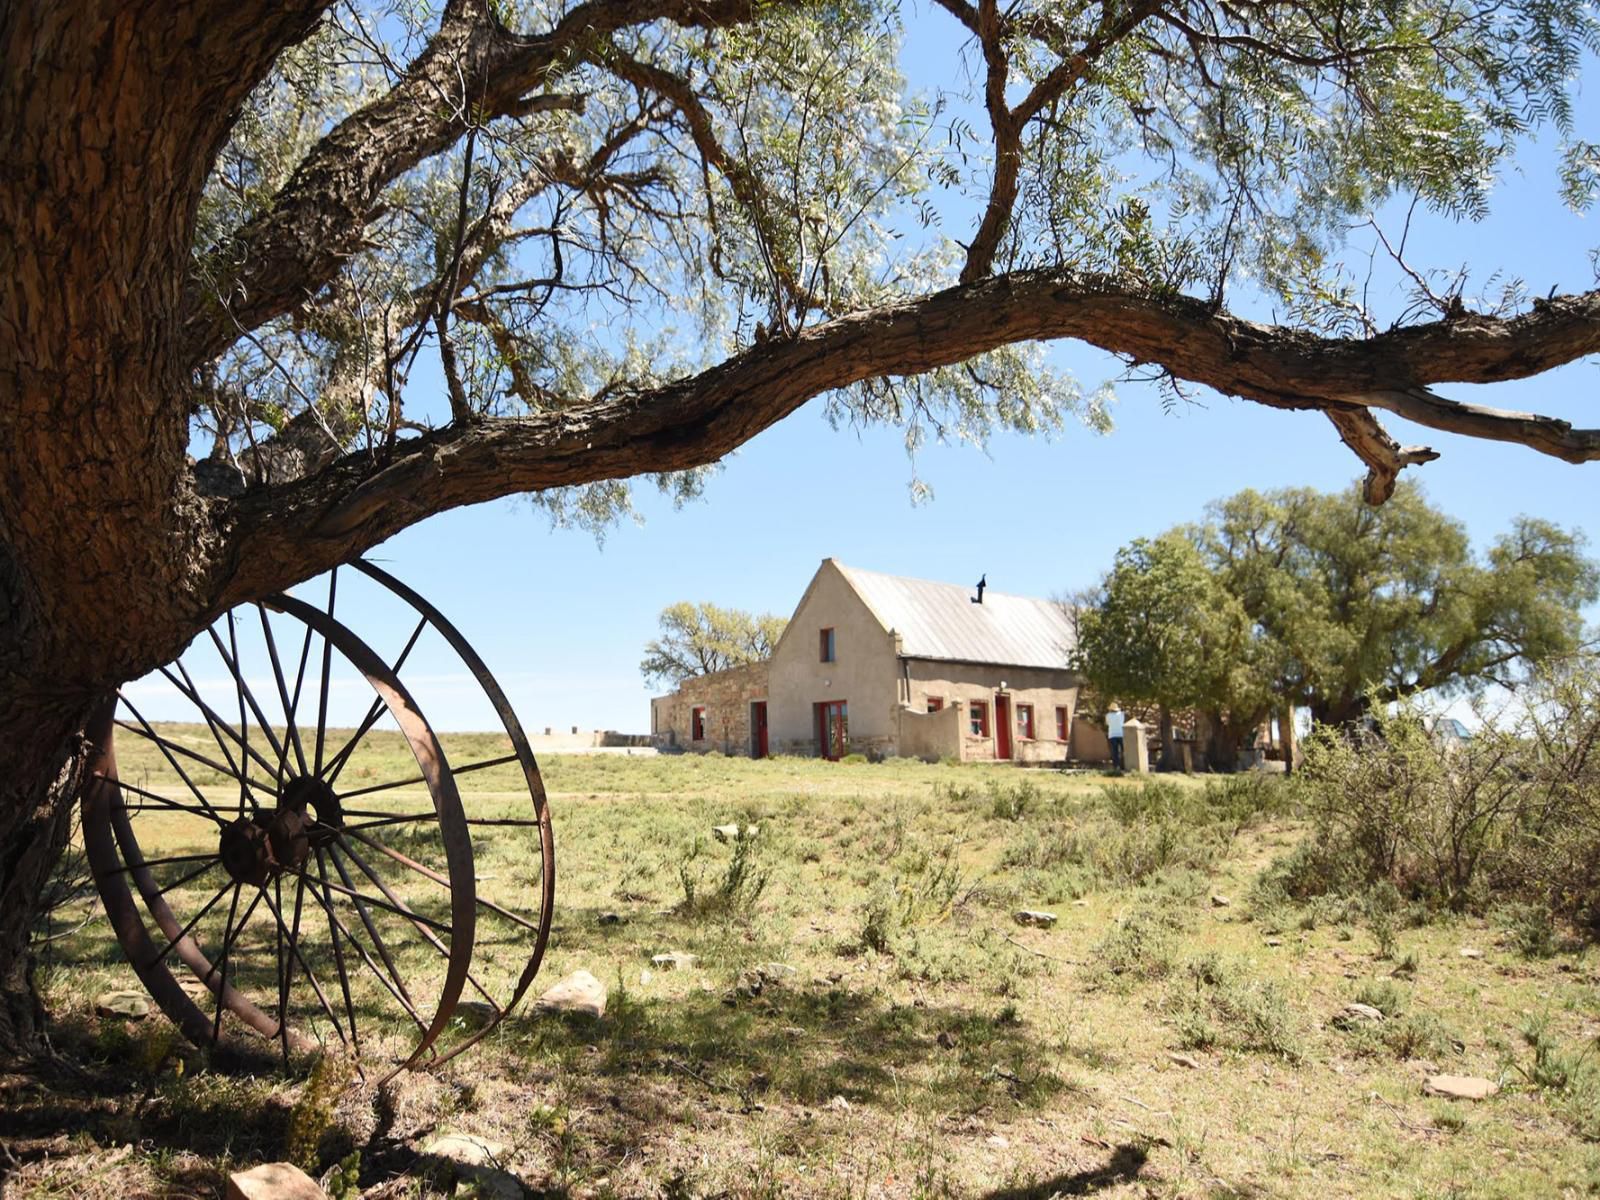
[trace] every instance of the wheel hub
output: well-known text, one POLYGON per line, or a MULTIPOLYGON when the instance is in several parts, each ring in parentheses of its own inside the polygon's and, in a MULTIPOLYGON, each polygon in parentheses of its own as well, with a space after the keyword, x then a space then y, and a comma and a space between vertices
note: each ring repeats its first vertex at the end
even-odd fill
POLYGON ((284 872, 299 873, 310 857, 313 849, 331 843, 344 823, 337 795, 327 783, 313 775, 289 779, 283 788, 277 809, 239 818, 225 827, 221 833, 219 851, 224 868, 236 882, 258 887, 284 872))

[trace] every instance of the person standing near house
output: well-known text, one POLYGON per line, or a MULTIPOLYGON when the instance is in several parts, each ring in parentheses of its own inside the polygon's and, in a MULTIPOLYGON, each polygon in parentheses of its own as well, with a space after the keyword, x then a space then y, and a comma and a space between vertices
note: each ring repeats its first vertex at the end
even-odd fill
POLYGON ((1107 735, 1109 744, 1113 769, 1120 773, 1124 768, 1124 715, 1118 702, 1113 700, 1108 707, 1105 718, 1107 735))

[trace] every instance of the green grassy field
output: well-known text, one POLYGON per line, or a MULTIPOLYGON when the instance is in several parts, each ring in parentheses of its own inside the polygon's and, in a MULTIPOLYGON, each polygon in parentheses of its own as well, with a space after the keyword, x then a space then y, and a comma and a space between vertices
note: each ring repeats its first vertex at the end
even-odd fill
MULTIPOLYGON (((218 1195, 226 1170, 298 1152, 320 1170, 357 1149, 363 1195, 448 1195, 450 1185, 413 1153, 438 1131, 474 1132, 505 1146, 504 1164, 532 1195, 967 1197, 1544 1197, 1600 1194, 1594 1062, 1600 1047, 1600 966, 1591 950, 1525 959, 1496 919, 1464 916, 1418 925, 1354 901, 1291 905, 1256 883, 1303 835, 1286 790, 1180 780, 1152 791, 1131 781, 975 766, 558 755, 541 763, 555 818, 559 886, 553 942, 534 992, 583 967, 609 985, 609 1012, 598 1022, 518 1015, 448 1066, 375 1090, 331 1068, 245 1071, 183 1048, 159 1016, 129 1026, 92 1015, 100 990, 137 985, 102 920, 47 945, 42 979, 61 1045, 124 1073, 128 1091, 83 1106, 93 1114, 51 1133, 49 1092, 14 1081, 5 1103, 53 1152, 24 1155, 11 1183, 19 1195, 218 1195), (1481 1103, 1427 1098, 1422 1079, 1433 1071, 1489 1077, 1501 1091, 1481 1103), (760 825, 743 852, 710 836, 725 823, 760 825), (1334 1018, 1358 999, 1386 1015, 1345 1029, 1334 1018), (673 950, 699 957, 691 969, 657 970, 650 957, 673 950), (775 962, 794 968, 777 981, 751 987, 754 968, 775 962), (1049 930, 1018 925, 1022 907, 1056 913, 1049 930)), ((510 907, 524 901, 536 867, 526 829, 473 828, 480 889, 510 907)), ((342 789, 407 778, 414 765, 391 734, 349 763, 342 789)), ((514 766, 462 776, 470 814, 520 813, 514 766)), ((157 754, 118 742, 123 777, 157 796, 184 794, 157 754)), ((180 814, 141 813, 146 854, 206 848, 180 814)), ((381 1037, 405 1044, 407 1018, 358 977, 356 1003, 381 1037)), ((423 995, 443 959, 416 939, 395 949, 401 976, 423 995)), ((503 929, 480 954, 490 990, 517 969, 517 938, 503 929)), ((502 738, 446 737, 452 764, 503 754, 502 738)), ((427 800, 420 787, 371 794, 372 811, 408 812, 427 800)), ((270 959, 270 922, 239 941, 270 959)), ((421 859, 432 853, 423 830, 405 842, 421 859)), ((404 931, 394 914, 377 914, 380 931, 404 931)))

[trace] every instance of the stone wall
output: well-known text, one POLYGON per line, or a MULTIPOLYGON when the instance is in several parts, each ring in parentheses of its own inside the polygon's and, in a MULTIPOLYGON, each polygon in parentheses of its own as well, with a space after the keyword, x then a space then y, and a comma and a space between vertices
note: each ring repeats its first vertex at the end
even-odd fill
MULTIPOLYGON (((726 755, 750 757, 754 751, 751 720, 751 703, 767 700, 769 663, 759 662, 685 680, 673 694, 651 700, 651 739, 658 748, 702 752, 718 751, 726 755), (703 738, 693 739, 693 708, 704 707, 703 738)), ((778 752, 769 740, 769 750, 778 752)))

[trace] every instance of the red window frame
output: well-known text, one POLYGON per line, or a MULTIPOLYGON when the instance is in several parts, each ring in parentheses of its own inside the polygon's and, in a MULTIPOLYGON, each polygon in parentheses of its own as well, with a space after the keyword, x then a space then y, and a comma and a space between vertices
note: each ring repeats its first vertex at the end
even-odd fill
POLYGON ((819 650, 820 656, 819 661, 826 663, 836 662, 836 643, 834 627, 827 627, 819 630, 819 650))
POLYGON ((694 706, 691 711, 691 741, 702 741, 705 737, 705 722, 706 706, 694 706))
POLYGON ((990 736, 988 703, 982 701, 969 701, 969 731, 971 736, 986 737, 990 736))
POLYGON ((1035 739, 1034 722, 1034 706, 1030 703, 1019 703, 1015 705, 1018 738, 1031 740, 1035 739))
POLYGON ((932 713, 940 711, 944 708, 944 701, 943 697, 935 696, 929 696, 926 700, 926 713, 932 713))
POLYGON ((1068 716, 1068 709, 1062 705, 1055 708, 1057 739, 1063 742, 1068 740, 1069 725, 1068 716))

